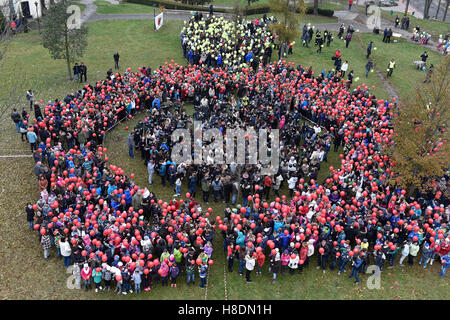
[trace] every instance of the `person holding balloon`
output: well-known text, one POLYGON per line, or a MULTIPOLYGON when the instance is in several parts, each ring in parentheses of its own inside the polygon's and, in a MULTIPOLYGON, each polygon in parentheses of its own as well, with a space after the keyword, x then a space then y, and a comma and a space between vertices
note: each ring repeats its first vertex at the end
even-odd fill
POLYGON ((44 257, 48 262, 50 255, 50 249, 52 245, 51 242, 52 244, 51 238, 48 230, 47 232, 45 228, 41 228, 40 235, 41 233, 41 240, 40 242, 43 248, 44 252, 44 257))
POLYGON ((91 284, 92 272, 93 272, 91 267, 89 267, 88 263, 84 263, 83 267, 81 271, 81 276, 84 282, 84 287, 86 292, 87 291, 91 289, 91 284))
POLYGON ((102 281, 102 272, 100 267, 96 267, 92 272, 92 278, 94 282, 95 288, 95 292, 98 292, 99 289, 102 290, 102 285, 101 287, 102 281))
POLYGON ((197 258, 196 263, 197 261, 199 276, 201 281, 200 286, 200 288, 205 288, 207 281, 207 277, 208 265, 206 261, 202 261, 202 259, 201 258, 197 258))

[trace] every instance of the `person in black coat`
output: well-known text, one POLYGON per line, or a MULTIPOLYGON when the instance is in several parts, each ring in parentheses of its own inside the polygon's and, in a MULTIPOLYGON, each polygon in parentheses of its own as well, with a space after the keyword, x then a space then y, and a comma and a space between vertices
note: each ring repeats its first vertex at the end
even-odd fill
POLYGON ((119 60, 120 56, 118 52, 116 52, 113 57, 114 57, 115 67, 115 69, 119 69, 119 60))
POLYGON ((35 111, 34 109, 35 113, 35 118, 38 119, 40 118, 43 119, 40 107, 38 104, 35 104, 34 107, 35 111))
POLYGON ((87 67, 82 61, 79 67, 80 67, 80 83, 83 82, 83 78, 84 76, 84 81, 87 81, 87 67))
POLYGON ((318 265, 317 267, 318 269, 322 268, 324 274, 327 267, 327 264, 331 253, 331 249, 330 244, 326 241, 328 240, 322 240, 320 244, 319 244, 317 248, 318 252, 318 265), (320 253, 321 249, 323 249, 323 253, 320 253))
POLYGON ((74 79, 75 81, 79 80, 80 74, 80 65, 79 67, 78 63, 74 63, 76 64, 73 67, 74 79))
POLYGON ((32 203, 28 203, 26 208, 27 218, 27 222, 29 223, 31 231, 32 230, 34 230, 33 225, 35 213, 33 208, 31 204, 32 203))

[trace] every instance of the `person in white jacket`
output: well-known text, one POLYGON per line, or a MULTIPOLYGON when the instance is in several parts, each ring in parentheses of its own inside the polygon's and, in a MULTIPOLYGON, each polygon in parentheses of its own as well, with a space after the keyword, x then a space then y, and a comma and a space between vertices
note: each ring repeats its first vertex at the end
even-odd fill
POLYGON ((408 262, 411 265, 415 264, 414 263, 414 257, 416 257, 419 251, 420 247, 417 242, 412 242, 414 243, 411 243, 409 251, 408 262))
POLYGON ((288 186, 290 193, 290 197, 292 198, 295 187, 298 180, 298 177, 294 176, 291 176, 288 181, 288 186))
POLYGON ((309 261, 311 256, 313 255, 315 250, 314 249, 314 239, 309 239, 308 242, 308 249, 307 258, 304 264, 305 267, 309 265, 309 261))
POLYGON ((245 255, 245 259, 246 265, 245 263, 246 271, 246 281, 249 283, 253 281, 250 278, 251 271, 254 269, 255 265, 255 257, 248 252, 246 256, 245 255))
POLYGON ((299 256, 296 250, 291 254, 290 259, 288 263, 288 266, 290 270, 290 274, 293 275, 294 275, 296 270, 297 270, 299 261, 299 256))
POLYGON ((70 266, 71 264, 71 253, 72 253, 70 244, 67 239, 67 238, 64 237, 59 240, 60 252, 63 257, 64 265, 66 268, 70 266))
POLYGON ((402 252, 402 255, 400 259, 399 264, 400 266, 404 267, 403 262, 406 257, 408 257, 408 256, 410 252, 410 243, 406 241, 405 242, 402 252))
POLYGON ((152 185, 152 177, 155 171, 155 161, 153 159, 148 162, 147 167, 149 177, 148 178, 149 185, 152 185))

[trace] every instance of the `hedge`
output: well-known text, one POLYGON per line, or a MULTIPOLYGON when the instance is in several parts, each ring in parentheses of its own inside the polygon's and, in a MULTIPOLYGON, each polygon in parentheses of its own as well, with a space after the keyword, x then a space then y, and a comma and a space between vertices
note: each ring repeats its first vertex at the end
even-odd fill
MULTIPOLYGON (((323 16, 332 17, 334 14, 334 10, 328 9, 323 9, 319 7, 318 10, 318 14, 323 16)), ((306 14, 313 14, 314 12, 314 7, 312 6, 307 6, 306 9, 306 14)))
MULTIPOLYGON (((199 6, 195 5, 185 4, 181 2, 179 2, 168 0, 126 0, 126 2, 139 4, 152 6, 157 5, 155 6, 160 6, 160 5, 167 9, 198 11, 208 11, 208 8, 206 7, 199 6)), ((229 13, 232 11, 226 9, 220 8, 214 8, 215 13, 216 12, 229 13)))
MULTIPOLYGON (((175 9, 195 11, 208 11, 208 8, 202 6, 187 4, 178 1, 168 0, 126 0, 126 2, 147 5, 151 6, 155 5, 159 6, 160 5, 164 6, 167 9, 175 9)), ((270 11, 270 6, 266 4, 256 4, 243 8, 245 15, 251 15, 269 13, 270 11)), ((332 17, 334 14, 334 10, 324 9, 318 8, 318 14, 324 16, 332 17)), ((233 9, 215 8, 214 9, 215 12, 228 13, 233 13, 233 9)), ((306 6, 306 14, 313 14, 314 9, 313 6, 306 6)))

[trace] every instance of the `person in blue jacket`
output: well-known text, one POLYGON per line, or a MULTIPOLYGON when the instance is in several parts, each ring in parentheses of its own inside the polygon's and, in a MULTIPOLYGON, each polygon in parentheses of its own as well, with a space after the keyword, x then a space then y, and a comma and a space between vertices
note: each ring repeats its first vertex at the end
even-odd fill
POLYGON ((284 232, 280 235, 281 245, 283 250, 287 248, 289 245, 289 243, 291 239, 291 235, 287 234, 285 234, 284 232))
POLYGON ((444 278, 446 274, 447 270, 450 265, 450 253, 446 254, 447 255, 442 256, 441 261, 442 262, 441 271, 439 273, 441 276, 441 278, 444 278))
POLYGON ((161 178, 161 183, 164 187, 165 186, 165 182, 167 169, 167 166, 165 162, 163 162, 160 166, 159 170, 159 174, 161 178))
POLYGON ((249 51, 245 58, 248 63, 250 63, 253 58, 253 54, 252 51, 249 51))
POLYGON ((155 98, 152 103, 152 108, 156 107, 155 106, 155 104, 158 110, 159 110, 161 106, 161 102, 159 98, 160 97, 155 97, 155 98))
POLYGON ((358 277, 358 274, 363 261, 360 257, 359 254, 353 262, 353 268, 350 276, 348 277, 351 278, 354 276, 356 280, 355 283, 358 284, 360 283, 360 281, 358 277))

